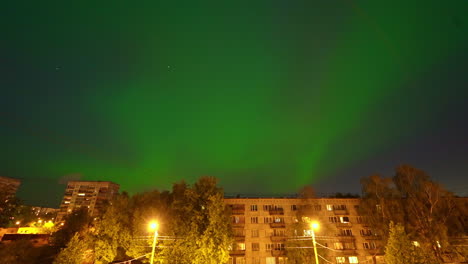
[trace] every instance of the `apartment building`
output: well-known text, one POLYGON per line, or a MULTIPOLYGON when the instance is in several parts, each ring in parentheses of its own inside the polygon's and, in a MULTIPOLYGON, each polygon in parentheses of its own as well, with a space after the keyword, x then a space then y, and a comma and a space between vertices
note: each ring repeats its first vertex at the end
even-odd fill
POLYGON ((312 248, 311 230, 293 230, 294 223, 301 221, 307 222, 312 220, 318 222, 321 228, 315 231, 316 239, 323 255, 323 259, 319 259, 320 263, 370 263, 383 263, 383 252, 380 237, 373 234, 369 227, 358 214, 359 198, 319 198, 311 199, 289 198, 225 198, 225 203, 232 208, 232 222, 236 243, 231 252, 230 264, 286 264, 287 260, 288 241, 299 238, 306 242, 309 241, 312 248))
POLYGON ((81 208, 88 208, 90 215, 97 216, 103 213, 103 208, 107 202, 113 199, 116 194, 117 196, 119 189, 119 185, 109 181, 70 181, 67 185, 63 199, 57 216, 57 220, 62 220, 64 216, 72 212, 73 210, 81 208))
POLYGON ((18 189, 21 184, 21 180, 7 177, 0 176, 0 192, 2 195, 9 196, 15 196, 18 189))

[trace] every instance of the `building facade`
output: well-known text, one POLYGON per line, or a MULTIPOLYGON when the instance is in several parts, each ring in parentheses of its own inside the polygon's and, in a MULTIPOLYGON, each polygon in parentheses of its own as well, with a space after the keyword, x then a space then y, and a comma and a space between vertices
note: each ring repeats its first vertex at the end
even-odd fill
POLYGON ((1 194, 7 196, 5 197, 11 196, 15 196, 18 189, 21 184, 21 180, 7 177, 0 176, 0 192, 1 194))
POLYGON ((309 251, 312 246, 311 231, 306 228, 302 230, 295 230, 295 223, 314 221, 319 222, 320 228, 315 233, 317 246, 320 250, 320 263, 370 263, 383 263, 383 251, 380 237, 376 236, 358 213, 359 199, 355 198, 319 198, 311 199, 289 198, 225 198, 225 203, 231 207, 232 215, 232 224, 236 243, 231 252, 230 264, 287 264, 287 253, 290 242, 297 239, 305 241, 306 245, 310 240, 309 251))
POLYGON ((102 215, 105 204, 113 199, 118 193, 119 189, 119 185, 115 183, 107 181, 70 181, 67 185, 65 192, 57 217, 58 221, 62 220, 64 216, 72 212, 73 210, 81 208, 87 208, 91 216, 97 216, 102 215))

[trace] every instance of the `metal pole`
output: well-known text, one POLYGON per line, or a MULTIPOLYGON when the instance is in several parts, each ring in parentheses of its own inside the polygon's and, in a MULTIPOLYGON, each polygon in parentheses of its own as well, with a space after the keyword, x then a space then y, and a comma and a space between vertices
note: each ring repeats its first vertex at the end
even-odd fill
POLYGON ((317 252, 316 243, 314 230, 312 228, 312 238, 314 251, 315 257, 315 263, 318 264, 319 264, 318 260, 318 256, 317 252))
POLYGON ((154 258, 155 249, 158 233, 156 228, 154 235, 152 247, 152 251, 151 256, 150 263, 153 264, 154 258))

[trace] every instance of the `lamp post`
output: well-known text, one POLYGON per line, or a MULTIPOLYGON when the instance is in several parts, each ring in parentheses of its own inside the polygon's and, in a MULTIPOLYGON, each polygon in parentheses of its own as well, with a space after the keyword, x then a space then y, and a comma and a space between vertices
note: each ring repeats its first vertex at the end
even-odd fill
POLYGON ((150 261, 151 264, 153 264, 154 258, 155 249, 158 233, 158 223, 156 222, 152 222, 150 225, 150 230, 152 231, 154 230, 153 242, 152 247, 152 251, 150 261))
POLYGON ((316 222, 312 222, 310 225, 311 229, 313 245, 315 258, 315 263, 318 264, 319 264, 317 250, 316 245, 315 234, 314 229, 318 229, 319 228, 319 224, 316 222))

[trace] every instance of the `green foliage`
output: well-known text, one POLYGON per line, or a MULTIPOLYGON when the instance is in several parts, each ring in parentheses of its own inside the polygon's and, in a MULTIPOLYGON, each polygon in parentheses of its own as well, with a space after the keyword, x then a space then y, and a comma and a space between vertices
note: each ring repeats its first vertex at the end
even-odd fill
POLYGON ((389 226, 389 238, 387 244, 385 248, 385 260, 387 264, 434 264, 438 263, 431 251, 426 245, 422 244, 415 246, 412 242, 409 237, 406 233, 403 225, 399 224, 395 225, 392 221, 389 226))
POLYGON ((369 222, 374 230, 386 240, 389 235, 388 227, 390 222, 403 223, 409 237, 429 247, 436 258, 442 261, 442 252, 451 250, 448 240, 448 233, 465 234, 462 213, 457 205, 454 195, 432 180, 422 171, 405 165, 397 168, 395 176, 391 178, 383 178, 377 175, 362 179, 363 191, 363 197, 360 208, 362 214, 367 216, 365 220, 369 222))
MULTIPOLYGON (((314 207, 319 204, 315 198, 315 190, 310 186, 305 186, 298 192, 301 198, 301 204, 296 213, 296 220, 293 224, 289 226, 287 231, 291 239, 286 240, 286 252, 288 259, 288 263, 291 264, 314 263, 315 255, 314 253, 312 239, 310 234, 305 234, 303 230, 310 230, 310 222, 318 220, 320 213, 314 207)), ((328 233, 331 228, 327 223, 320 223, 320 228, 315 232, 317 236, 324 233, 328 233)), ((317 251, 318 255, 324 256, 328 255, 328 251, 317 244, 317 251)), ((315 239, 319 243, 324 243, 319 239, 315 239)))
POLYGON ((172 201, 172 221, 167 226, 171 235, 180 239, 162 243, 164 246, 160 253, 165 263, 211 263, 215 264, 228 262, 229 256, 229 248, 233 243, 232 234, 228 212, 224 202, 224 196, 222 190, 216 186, 217 182, 215 178, 207 177, 203 177, 191 188, 184 183, 174 185, 172 201))
MULTIPOLYGON (((104 264, 116 261, 123 261, 151 253, 152 234, 148 230, 148 224, 156 219, 159 223, 159 237, 155 260, 160 263, 206 263, 211 264, 227 263, 229 256, 228 249, 233 243, 228 212, 224 203, 224 197, 222 189, 216 186, 217 182, 215 178, 203 177, 191 187, 184 183, 174 184, 172 192, 164 192, 154 191, 137 194, 130 198, 126 194, 120 195, 111 203, 102 217, 94 221, 89 225, 77 224, 69 219, 62 232, 57 234, 55 239, 59 242, 64 241, 71 234, 76 234, 60 254, 60 263, 74 263, 82 257, 67 259, 66 253, 82 251, 91 252, 95 263, 104 264), (81 229, 87 225, 88 229, 81 229)), ((75 215, 74 220, 82 219, 81 223, 87 223, 85 218, 81 218, 75 215)))
POLYGON ((90 236, 86 235, 80 235, 79 233, 75 233, 65 248, 61 250, 53 263, 56 264, 75 264, 92 263, 93 256, 92 255, 92 250, 90 250, 92 241, 90 240, 90 236))
POLYGON ((59 229, 59 230, 52 234, 51 240, 54 247, 59 248, 63 248, 67 245, 70 240, 77 232, 86 231, 91 223, 91 219, 86 208, 81 209, 77 210, 68 215, 64 219, 64 223, 63 227, 59 229))
POLYGON ((129 247, 131 240, 130 220, 129 205, 129 197, 126 195, 119 195, 113 202, 112 206, 108 208, 103 216, 96 225, 96 230, 93 236, 95 260, 95 263, 108 263, 113 261, 117 257, 120 247, 124 250, 129 247))
POLYGON ((286 241, 286 252, 288 259, 288 263, 293 264, 312 263, 312 259, 314 258, 314 252, 312 246, 312 240, 308 237, 304 237, 303 230, 310 229, 306 227, 306 223, 302 222, 293 223, 288 231, 292 235, 291 238, 286 241))

